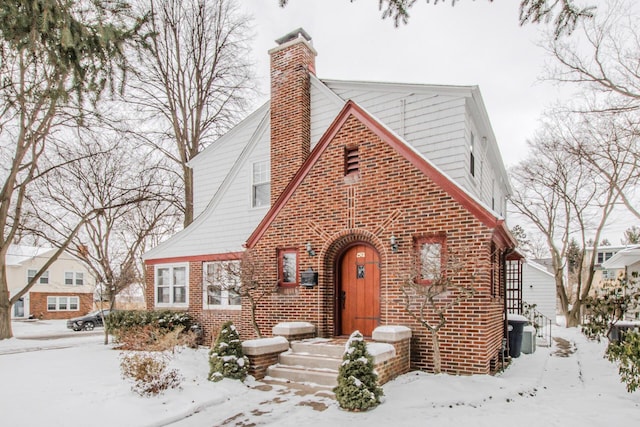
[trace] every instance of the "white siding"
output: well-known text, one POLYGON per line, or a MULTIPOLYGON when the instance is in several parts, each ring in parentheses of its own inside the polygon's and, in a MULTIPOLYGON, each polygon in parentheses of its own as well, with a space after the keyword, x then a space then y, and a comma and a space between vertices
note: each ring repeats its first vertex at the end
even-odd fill
POLYGON ((556 314, 556 296, 555 283, 553 275, 547 271, 544 267, 528 260, 523 266, 523 302, 530 304, 536 304, 536 309, 554 322, 556 314))
POLYGON ((332 92, 321 82, 316 78, 312 76, 311 83, 311 121, 310 125, 311 135, 311 149, 313 149, 343 107, 345 102, 332 92))
POLYGON ((236 161, 251 139, 260 122, 269 111, 265 105, 248 117, 233 129, 204 150, 190 163, 193 169, 194 189, 194 218, 201 214, 220 187, 236 161))
POLYGON ((418 92, 398 88, 394 91, 384 90, 378 91, 356 85, 353 87, 340 83, 327 82, 329 86, 344 99, 352 99, 401 136, 434 164, 460 185, 475 195, 479 194, 478 190, 469 180, 468 126, 467 121, 466 97, 462 95, 442 94, 435 91, 431 92, 427 90, 418 92))

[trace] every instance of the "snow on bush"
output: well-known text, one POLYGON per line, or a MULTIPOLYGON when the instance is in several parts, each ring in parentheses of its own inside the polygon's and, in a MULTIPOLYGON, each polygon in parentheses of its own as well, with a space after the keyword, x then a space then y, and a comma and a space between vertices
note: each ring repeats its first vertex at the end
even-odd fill
POLYGON ((376 406, 380 403, 380 398, 383 394, 382 388, 378 386, 378 377, 374 370, 373 360, 367 350, 365 342, 362 335, 359 331, 355 331, 350 337, 346 345, 343 361, 340 367, 338 377, 338 385, 333 389, 337 400, 341 408, 353 411, 362 411, 370 409, 376 406))
POLYGON ((249 364, 249 360, 243 353, 239 335, 233 323, 230 321, 223 324, 219 334, 210 353, 210 357, 209 362, 210 366, 209 381, 219 381, 225 378, 244 380, 247 375, 249 364))

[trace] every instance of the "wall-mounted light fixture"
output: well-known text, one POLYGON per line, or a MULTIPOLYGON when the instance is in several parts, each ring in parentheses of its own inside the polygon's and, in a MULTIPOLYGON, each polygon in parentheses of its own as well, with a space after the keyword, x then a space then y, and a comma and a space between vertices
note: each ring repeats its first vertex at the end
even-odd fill
POLYGON ((398 251, 398 243, 396 238, 392 233, 390 240, 391 249, 392 253, 397 253, 398 251))
POLYGON ((316 255, 315 251, 312 248, 312 246, 310 242, 307 242, 305 246, 306 252, 307 250, 308 255, 312 257, 316 255))

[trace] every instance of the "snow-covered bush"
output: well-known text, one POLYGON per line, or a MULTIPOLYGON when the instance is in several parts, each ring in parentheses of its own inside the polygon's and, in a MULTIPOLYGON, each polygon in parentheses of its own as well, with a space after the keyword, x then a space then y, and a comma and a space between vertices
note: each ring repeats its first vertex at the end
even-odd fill
POLYGON ((605 284, 596 294, 585 299, 586 321, 582 326, 582 331, 588 338, 599 341, 605 336, 609 341, 605 356, 612 362, 618 364, 618 370, 621 380, 626 386, 628 392, 633 392, 640 388, 640 333, 632 330, 620 330, 614 331, 618 326, 629 320, 637 321, 640 313, 640 285, 636 277, 632 276, 630 280, 622 276, 616 280, 605 284))
POLYGON ((225 378, 244 380, 246 378, 249 366, 249 360, 243 353, 240 338, 236 328, 230 320, 222 325, 220 332, 210 353, 209 362, 210 366, 209 381, 219 381, 225 378))
POLYGON ((350 337, 347 343, 342 364, 339 370, 338 379, 338 385, 333 390, 339 403, 341 408, 353 411, 360 411, 367 410, 376 406, 380 403, 380 398, 383 394, 383 390, 378 384, 378 377, 374 369, 373 361, 371 356, 368 352, 362 335, 359 331, 355 331, 350 337))
POLYGON ((167 365, 169 358, 168 354, 160 352, 129 352, 122 355, 120 364, 123 379, 131 379, 133 383, 131 390, 142 396, 151 396, 156 395, 170 388, 178 388, 182 380, 181 376, 176 369, 167 370, 167 365))

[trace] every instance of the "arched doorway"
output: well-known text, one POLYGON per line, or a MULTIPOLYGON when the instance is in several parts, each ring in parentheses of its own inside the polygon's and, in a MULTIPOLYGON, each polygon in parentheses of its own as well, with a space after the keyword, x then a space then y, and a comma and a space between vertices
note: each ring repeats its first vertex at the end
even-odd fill
POLYGON ((341 335, 348 335, 357 329, 365 336, 371 336, 373 330, 380 324, 380 258, 376 249, 370 245, 362 242, 358 242, 346 247, 338 259, 336 267, 337 275, 336 293, 337 297, 336 318, 336 334, 341 335))

